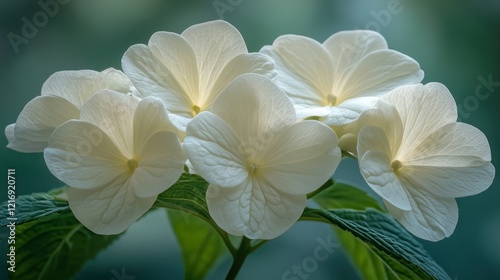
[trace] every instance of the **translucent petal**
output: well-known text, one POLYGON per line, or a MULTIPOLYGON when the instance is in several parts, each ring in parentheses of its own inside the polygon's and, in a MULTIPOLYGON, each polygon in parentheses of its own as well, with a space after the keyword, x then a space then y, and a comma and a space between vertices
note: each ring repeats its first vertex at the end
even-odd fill
POLYGON ((96 93, 104 89, 108 89, 123 93, 128 93, 132 85, 131 81, 120 71, 112 68, 109 68, 101 72, 89 70, 67 71, 63 71, 57 72, 50 76, 45 82, 42 87, 41 95, 44 96, 52 95, 61 97, 69 101, 75 106, 79 108, 91 97, 96 93))
POLYGON ((402 140, 402 145, 398 154, 398 158, 412 158, 414 152, 418 153, 417 149, 421 142, 425 140, 427 136, 447 124, 456 122, 457 116, 457 110, 455 102, 451 94, 444 85, 437 83, 429 83, 425 85, 412 85, 399 87, 391 92, 383 98, 396 107, 404 128, 404 134, 402 140))
POLYGON ((201 97, 199 90, 199 79, 196 56, 193 50, 185 38, 177 34, 168 32, 157 32, 151 36, 148 45, 152 52, 165 67, 165 68, 169 70, 173 77, 178 83, 193 104, 197 105, 201 97))
POLYGON ((169 131, 175 133, 177 130, 170 120, 164 104, 160 99, 153 97, 146 97, 140 101, 135 111, 133 121, 133 135, 134 157, 138 157, 146 144, 152 136, 161 131, 169 131))
POLYGON ((174 74, 153 53, 149 47, 145 45, 133 45, 125 53, 122 59, 122 66, 124 71, 130 78, 143 96, 154 96, 163 100, 169 112, 175 114, 191 118, 193 115, 192 109, 193 105, 190 97, 188 93, 176 79, 174 74))
POLYGON ((248 174, 245 164, 239 150, 240 141, 237 137, 232 129, 219 117, 209 112, 202 112, 189 123, 183 145, 188 155, 189 160, 199 174, 210 183, 225 187, 233 187, 239 185, 247 178, 248 174))
POLYGON ((421 189, 410 188, 406 188, 411 206, 411 211, 405 211, 397 208, 386 202, 385 204, 390 213, 411 233, 420 238, 431 241, 438 241, 452 234, 458 221, 458 208, 455 199, 451 198, 439 198, 434 196, 425 190, 421 189))
POLYGON ((166 190, 176 182, 182 173, 186 159, 177 136, 173 132, 161 131, 152 136, 139 152, 137 159, 138 165, 131 178, 131 185, 138 197, 148 197, 155 196, 166 190))
POLYGON ((8 141, 7 148, 14 150, 18 152, 30 153, 35 152, 43 152, 44 148, 47 147, 47 140, 43 141, 36 141, 20 138, 15 137, 14 131, 15 129, 15 124, 11 124, 5 127, 5 134, 8 141))
POLYGON ((301 215, 306 205, 306 195, 293 195, 283 193, 253 178, 250 177, 236 188, 222 188, 210 184, 207 193, 207 203, 210 215, 221 228, 233 235, 239 236, 244 235, 251 239, 272 239, 280 235, 294 225, 301 215))
POLYGON ((197 60, 197 64, 200 75, 200 91, 206 93, 211 93, 214 84, 226 65, 235 57, 241 54, 247 53, 247 49, 243 38, 237 29, 225 21, 217 20, 194 25, 186 29, 181 35, 188 41, 194 52, 197 60))
POLYGON ((307 194, 317 189, 329 179, 333 174, 341 159, 341 154, 340 150, 337 146, 338 140, 335 134, 329 127, 316 121, 304 121, 286 128, 272 136, 268 146, 264 146, 265 150, 261 153, 263 157, 260 161, 263 165, 255 171, 257 176, 262 176, 268 183, 281 192, 292 194, 307 194))
POLYGON ((397 175, 391 168, 391 160, 385 154, 380 151, 369 151, 362 156, 360 155, 359 166, 362 175, 370 187, 381 197, 396 207, 403 210, 410 210, 411 208, 408 196, 405 191, 397 175))
POLYGON ((71 120, 58 127, 49 138, 48 147, 44 151, 44 155, 46 163, 50 171, 59 179, 71 187, 86 189, 95 188, 108 184, 122 174, 127 172, 127 160, 121 153, 109 137, 98 127, 89 123, 77 120, 71 120))
POLYGON ((84 104, 81 109, 80 119, 96 125, 105 132, 120 150, 122 154, 129 158, 133 158, 133 128, 134 112, 139 104, 140 100, 134 96, 121 94, 110 90, 103 90, 95 95, 84 104))
POLYGON ((123 175, 108 184, 96 189, 84 190, 73 188, 68 188, 68 197, 70 208, 77 219, 86 227, 95 233, 105 235, 109 235, 118 234, 124 231, 151 208, 156 199, 156 196, 145 198, 140 198, 136 196, 130 184, 129 176, 123 175))
POLYGON ((265 142, 267 137, 282 127, 292 124, 296 122, 295 109, 286 95, 269 79, 261 75, 253 74, 245 74, 236 78, 221 94, 213 106, 212 112, 220 117, 229 124, 240 140, 244 142, 243 145, 253 145, 254 142, 261 143, 265 142))

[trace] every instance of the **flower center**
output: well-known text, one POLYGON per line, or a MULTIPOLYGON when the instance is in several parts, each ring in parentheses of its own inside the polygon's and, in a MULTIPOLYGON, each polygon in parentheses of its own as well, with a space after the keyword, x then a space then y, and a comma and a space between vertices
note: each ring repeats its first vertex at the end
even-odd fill
POLYGON ((127 164, 129 168, 129 172, 132 173, 133 173, 138 166, 138 161, 134 159, 129 159, 127 162, 127 164))
POLYGON ((403 167, 403 166, 402 162, 398 160, 394 160, 391 164, 391 169, 392 167, 393 172, 397 172, 399 169, 403 167))
POLYGON ((256 174, 258 169, 261 167, 259 165, 255 163, 251 163, 249 167, 249 173, 252 174, 256 174))
POLYGON ((194 104, 192 108, 194 112, 194 114, 195 116, 200 113, 201 109, 199 106, 195 105, 194 104))
POLYGON ((332 94, 328 94, 327 97, 327 101, 328 105, 332 106, 336 106, 337 98, 336 96, 332 94))

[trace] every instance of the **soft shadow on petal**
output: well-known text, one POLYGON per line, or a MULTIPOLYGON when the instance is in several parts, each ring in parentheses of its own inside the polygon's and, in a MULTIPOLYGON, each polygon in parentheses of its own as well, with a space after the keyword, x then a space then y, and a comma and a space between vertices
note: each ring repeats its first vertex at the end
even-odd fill
POLYGON ((108 184, 97 189, 84 190, 73 188, 68 188, 68 197, 70 208, 77 219, 86 227, 95 233, 105 235, 109 235, 118 234, 124 231, 151 208, 156 199, 156 196, 145 198, 138 198, 130 186, 129 176, 125 175, 116 179, 108 184))
POLYGON ((59 179, 71 187, 87 189, 99 187, 108 184, 119 176, 127 171, 127 160, 109 137, 98 127, 92 124, 85 122, 76 120, 72 120, 65 123, 56 129, 49 139, 48 146, 44 151, 44 155, 47 166, 52 173, 59 179))
POLYGON ((458 208, 454 198, 439 198, 434 196, 426 190, 407 187, 406 190, 410 199, 411 209, 410 211, 401 210, 386 202, 385 204, 390 213, 409 231, 416 236, 423 239, 431 241, 438 241, 452 234, 458 222, 458 208))
POLYGON ((307 194, 317 189, 331 177, 341 160, 341 154, 340 150, 337 146, 338 140, 334 132, 328 126, 316 121, 304 121, 293 125, 284 129, 272 137, 272 139, 269 144, 262 153, 262 173, 257 173, 264 178, 267 182, 280 191, 291 194, 307 194))
POLYGON ((236 136, 231 128, 219 117, 209 112, 202 112, 194 119, 189 124, 187 128, 187 134, 183 144, 191 163, 199 174, 203 176, 209 183, 216 184, 223 187, 233 187, 240 184, 247 178, 248 174, 242 154, 239 145, 241 142, 236 136))
POLYGON ((362 175, 370 187, 381 197, 396 207, 403 210, 410 210, 411 208, 408 196, 405 191, 398 177, 391 168, 391 162, 387 155, 379 151, 369 151, 362 156, 359 161, 360 170, 362 175))
POLYGON ((306 205, 306 195, 294 195, 283 193, 250 177, 240 185, 234 188, 218 188, 217 191, 209 191, 218 186, 210 185, 208 191, 214 195, 207 195, 207 204, 211 216, 220 227, 229 233, 238 236, 244 235, 251 239, 272 239, 280 235, 294 225, 302 213, 306 205))

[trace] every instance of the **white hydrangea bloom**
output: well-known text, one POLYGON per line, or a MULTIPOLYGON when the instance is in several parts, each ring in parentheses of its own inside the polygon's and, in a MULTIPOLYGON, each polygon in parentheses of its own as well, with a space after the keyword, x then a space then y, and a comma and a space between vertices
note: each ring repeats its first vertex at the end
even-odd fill
POLYGON ((377 103, 377 109, 370 109, 363 113, 359 120, 360 125, 365 126, 359 131, 358 146, 359 165, 362 175, 373 190, 382 197, 389 212, 410 232, 423 239, 437 241, 449 236, 453 233, 458 220, 458 208, 454 198, 477 194, 490 187, 496 171, 491 163, 491 154, 489 144, 484 134, 473 126, 457 122, 457 109, 454 99, 446 87, 438 83, 430 83, 425 85, 414 85, 400 87, 392 91, 377 103))
POLYGON ((340 161, 341 153, 337 146, 338 140, 335 134, 328 126, 316 121, 297 122, 294 108, 287 96, 268 78, 254 74, 245 74, 235 79, 221 94, 214 104, 211 112, 202 112, 188 124, 184 143, 189 159, 196 171, 210 183, 207 192, 207 204, 211 216, 221 228, 233 235, 244 235, 253 239, 272 239, 283 233, 297 221, 306 206, 306 194, 316 190, 331 177, 340 161))
POLYGON ((118 234, 126 229, 152 206, 158 195, 174 184, 181 175, 186 158, 176 133, 176 129, 170 121, 162 101, 154 97, 148 97, 141 100, 137 97, 108 90, 97 93, 82 106, 79 120, 71 120, 56 128, 50 137, 44 155, 49 170, 58 178, 69 186, 68 193, 69 206, 78 220, 89 229, 98 234, 118 234))
POLYGON ((213 102, 223 89, 236 77, 245 73, 258 73, 273 78, 277 75, 274 61, 269 57, 260 53, 248 53, 244 40, 238 30, 225 21, 217 20, 191 26, 180 34, 168 32, 158 32, 152 35, 147 46, 142 44, 132 46, 126 52, 122 60, 122 64, 124 71, 130 78, 143 96, 155 96, 163 100, 171 116, 172 121, 180 131, 185 131, 187 123, 200 112, 209 110, 213 102))
POLYGON ((363 111, 373 106, 378 97, 401 85, 420 83, 423 78, 423 74, 417 62, 411 58, 394 50, 389 50, 385 39, 378 33, 367 30, 344 31, 333 34, 322 44, 310 38, 297 35, 284 35, 277 38, 271 46, 264 46, 260 51, 270 56, 275 60, 279 75, 277 83, 293 101, 296 109, 298 118, 317 117, 328 125, 335 126, 346 125, 356 120, 363 111))
POLYGON ((42 86, 41 95, 28 102, 18 117, 16 123, 8 125, 5 130, 5 134, 9 142, 7 147, 20 152, 42 152, 47 145, 48 138, 54 129, 66 121, 72 119, 78 119, 80 114, 80 108, 88 99, 101 90, 108 89, 124 93, 135 93, 136 91, 128 77, 120 71, 112 68, 99 72, 90 70, 64 71, 57 72, 50 76, 42 86))

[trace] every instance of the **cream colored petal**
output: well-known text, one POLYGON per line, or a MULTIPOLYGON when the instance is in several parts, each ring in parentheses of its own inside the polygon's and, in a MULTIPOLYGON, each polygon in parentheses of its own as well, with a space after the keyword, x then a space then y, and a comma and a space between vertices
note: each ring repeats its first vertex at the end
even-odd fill
POLYGON ((183 88, 170 69, 161 62, 160 58, 156 57, 148 46, 142 45, 133 45, 125 53, 122 59, 122 64, 123 70, 130 78, 141 94, 145 97, 150 96, 154 96, 163 100, 170 113, 177 114, 186 117, 193 117, 193 105, 189 93, 183 88))
MULTIPOLYGON (((322 102, 316 105, 326 105, 327 99, 327 95, 332 93, 331 91, 334 80, 333 73, 333 62, 326 50, 321 44, 314 40, 304 36, 292 35, 284 35, 277 38, 273 43, 273 50, 279 55, 282 60, 284 67, 288 68, 287 71, 292 71, 301 82, 308 83, 316 92, 286 92, 293 99, 303 99, 307 100, 311 98, 310 95, 320 95, 322 98, 322 102)), ((287 78, 286 75, 279 78, 287 78)))
POLYGON ((385 204, 390 213, 411 233, 420 238, 431 241, 438 241, 452 234, 458 221, 458 208, 455 199, 451 198, 437 198, 430 193, 422 189, 407 188, 408 196, 410 200, 411 207, 411 211, 405 211, 397 208, 386 202, 385 204))
POLYGON ((284 129, 276 134, 272 135, 268 145, 264 147, 261 160, 262 164, 255 172, 256 176, 262 176, 268 183, 281 192, 292 194, 306 194, 314 191, 327 181, 333 174, 341 159, 341 151, 337 146, 338 140, 334 132, 328 126, 316 121, 304 121, 293 125, 284 129))
POLYGON ((44 151, 44 156, 47 166, 51 172, 55 176, 66 184, 72 187, 86 189, 96 188, 108 184, 122 174, 127 172, 127 160, 104 131, 92 124, 77 120, 71 120, 58 127, 49 138, 48 147, 44 151))
POLYGON ((249 176, 239 148, 240 141, 226 122, 217 116, 209 112, 202 112, 189 123, 183 145, 187 153, 188 158, 195 169, 202 177, 210 183, 225 187, 233 187, 239 185, 249 176))
POLYGON ((316 107, 312 107, 297 105, 294 106, 294 107, 296 111, 296 116, 298 120, 304 119, 310 117, 324 117, 330 114, 332 110, 330 106, 316 107))
POLYGON ((396 107, 404 128, 404 133, 401 147, 398 154, 398 158, 411 158, 413 154, 422 142, 430 134, 447 124, 456 122, 457 116, 457 108, 454 100, 451 94, 444 85, 437 83, 429 83, 425 85, 414 85, 398 87, 383 98, 396 107))
MULTIPOLYGON (((361 114, 357 122, 357 126, 361 129, 367 126, 373 126, 378 127, 385 136, 382 141, 384 141, 382 145, 387 145, 383 151, 392 159, 396 159, 400 160, 396 155, 400 147, 404 131, 403 125, 395 107, 388 103, 382 100, 378 100, 376 104, 376 108, 369 109, 361 114)), ((362 145, 357 147, 361 155, 363 154, 368 150, 373 150, 372 145, 376 146, 382 143, 379 143, 375 140, 370 140, 370 136, 364 137, 362 145)))
POLYGON ((122 72, 112 68, 109 68, 101 72, 90 70, 66 71, 57 72, 50 76, 42 86, 42 96, 52 95, 61 97, 69 101, 75 106, 79 108, 91 97, 96 93, 104 89, 109 89, 124 93, 128 93, 132 85, 131 82, 122 72))
POLYGON ((139 104, 140 100, 134 96, 121 94, 110 90, 104 90, 94 95, 82 108, 80 115, 80 119, 96 125, 106 133, 120 150, 123 155, 129 158, 133 157, 133 130, 134 112, 139 104))
POLYGON ((20 138, 16 138, 14 132, 15 128, 15 124, 9 124, 5 129, 5 134, 8 141, 7 148, 14 150, 18 152, 30 153, 35 152, 43 152, 44 148, 47 147, 47 140, 43 141, 36 141, 20 138))
POLYGON ((380 96, 402 85, 415 84, 419 83, 423 78, 423 74, 418 63, 408 56, 392 50, 379 50, 369 54, 356 64, 350 72, 341 79, 336 76, 337 80, 334 86, 333 92, 338 98, 340 102, 356 97, 371 96, 380 96))
POLYGON ((310 81, 306 80, 286 64, 286 62, 272 46, 264 46, 260 51, 260 52, 269 56, 275 61, 277 70, 279 74, 275 81, 275 82, 291 99, 293 103, 300 106, 317 108, 326 105, 325 97, 325 93, 318 91, 310 81))
POLYGON ((436 196, 448 198, 453 197, 460 197, 474 195, 482 192, 488 188, 492 184, 495 174, 495 169, 491 163, 478 160, 479 159, 470 156, 469 166, 428 166, 424 165, 416 166, 408 166, 401 169, 407 181, 415 188, 424 189, 436 196))
POLYGON ((196 57, 198 69, 200 74, 200 92, 207 94, 211 92, 215 82, 224 68, 232 59, 241 54, 247 53, 247 49, 243 38, 237 29, 225 21, 219 20, 193 25, 180 34, 188 41, 194 52, 196 57))
POLYGON ((261 75, 255 74, 245 74, 236 78, 221 94, 213 105, 212 112, 222 118, 232 129, 243 143, 243 145, 250 145, 256 142, 260 143, 280 128, 296 122, 295 109, 286 95, 269 79, 261 75))
POLYGON ((210 215, 221 228, 233 235, 239 236, 244 235, 251 239, 273 239, 280 235, 294 225, 301 215, 306 205, 306 196, 286 194, 275 189, 252 178, 249 178, 236 188, 222 188, 210 184, 207 193, 207 203, 210 215))
POLYGON ((131 186, 134 190, 136 195, 140 197, 150 197, 158 195, 173 185, 179 178, 183 171, 186 158, 178 139, 174 132, 160 131, 148 139, 150 140, 144 144, 137 157, 138 165, 131 178, 131 186))
POLYGON ((490 146, 486 137, 480 130, 470 125, 463 123, 449 123, 429 134, 426 138, 422 140, 419 146, 415 148, 413 153, 407 157, 405 161, 409 164, 414 165, 456 167, 460 167, 475 166, 474 161, 480 161, 487 162, 491 161, 491 153, 490 146))
POLYGON ((79 110, 70 102, 60 97, 54 96, 38 96, 26 104, 17 119, 14 129, 15 142, 9 142, 10 147, 16 150, 26 152, 42 152, 47 145, 48 138, 54 129, 66 121, 71 119, 75 119, 79 118, 79 110))
POLYGON ((389 143, 386 132, 382 128, 374 126, 365 126, 360 129, 358 136, 358 143, 357 147, 359 158, 361 158, 369 152, 378 152, 384 154, 389 160, 393 160, 392 155, 391 157, 392 152, 389 143))
POLYGON ((177 130, 170 120, 165 106, 161 100, 155 97, 146 97, 140 101, 135 111, 133 121, 133 141, 134 157, 138 157, 146 144, 152 136, 161 131, 171 131, 175 136, 177 130))
MULTIPOLYGON (((380 151, 369 151, 363 155, 360 154, 359 166, 361 173, 365 180, 371 188, 376 193, 384 199, 396 207, 403 210, 410 210, 411 208, 408 196, 405 191, 403 186, 398 176, 391 168, 391 160, 385 154, 380 151)), ((372 141, 376 141, 374 138, 372 141)))
POLYGON ((97 234, 106 235, 112 235, 121 233, 125 230, 151 208, 156 199, 156 196, 145 198, 140 198, 135 195, 134 191, 130 185, 130 181, 128 176, 121 176, 108 184, 97 189, 84 190, 73 188, 68 188, 68 198, 70 208, 77 219, 87 228, 97 234))
POLYGON ((179 85, 195 106, 200 99, 199 84, 199 76, 195 54, 193 50, 185 38, 177 34, 169 32, 157 32, 151 36, 148 45, 152 52, 170 72, 179 85))
POLYGON ((214 84, 210 94, 206 94, 200 104, 202 106, 201 110, 209 110, 213 102, 224 89, 238 76, 247 73, 253 73, 263 75, 271 79, 276 79, 277 74, 274 61, 269 56, 258 53, 251 53, 249 54, 241 54, 232 59, 224 68, 214 84))
POLYGON ((338 32, 329 37, 323 44, 325 48, 329 53, 333 60, 336 79, 342 80, 363 58, 374 51, 386 49, 388 48, 386 41, 379 33, 369 30, 354 30, 352 31, 344 31, 338 32))
POLYGON ((324 118, 323 122, 330 126, 336 126, 345 125, 353 122, 357 120, 362 112, 374 107, 379 98, 373 97, 360 97, 351 99, 345 101, 336 106, 330 106, 330 113, 324 118))

